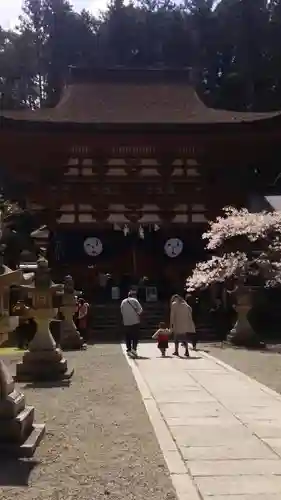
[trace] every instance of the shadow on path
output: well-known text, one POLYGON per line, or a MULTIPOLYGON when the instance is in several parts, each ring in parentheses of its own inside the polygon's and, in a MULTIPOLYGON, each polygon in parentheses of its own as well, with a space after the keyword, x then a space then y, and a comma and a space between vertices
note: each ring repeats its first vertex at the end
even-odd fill
POLYGON ((24 390, 31 389, 35 389, 37 388, 42 389, 46 388, 47 389, 57 388, 64 387, 68 387, 72 384, 70 380, 61 380, 59 381, 46 381, 30 382, 25 384, 24 389, 24 390))
POLYGON ((172 356, 173 359, 180 359, 189 361, 194 360, 202 359, 202 357, 200 356, 188 356, 181 355, 177 356, 172 356))
POLYGON ((41 463, 37 460, 23 460, 9 459, 5 456, 0 456, 0 488, 9 486, 16 487, 29 487, 29 477, 34 468, 38 466, 41 463))

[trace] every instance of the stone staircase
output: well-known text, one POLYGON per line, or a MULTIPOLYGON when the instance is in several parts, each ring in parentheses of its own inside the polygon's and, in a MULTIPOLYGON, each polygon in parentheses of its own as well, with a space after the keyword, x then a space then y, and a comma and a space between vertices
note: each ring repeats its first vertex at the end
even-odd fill
MULTIPOLYGON (((92 306, 90 325, 92 330, 92 335, 94 339, 109 341, 110 340, 119 340, 123 338, 122 328, 122 324, 119 304, 111 303, 108 304, 92 306)), ((168 309, 165 305, 166 304, 159 303, 155 304, 146 304, 145 306, 141 324, 141 338, 151 338, 156 328, 160 321, 166 320, 168 309)))
MULTIPOLYGON (((101 305, 99 304, 94 304, 91 309, 90 328, 91 326, 91 336, 93 340, 104 341, 118 341, 123 338, 122 329, 122 324, 119 303, 110 303, 101 305)), ((141 338, 150 340, 160 321, 165 321, 169 324, 169 307, 168 303, 160 302, 155 303, 146 303, 144 306, 144 311, 141 324, 141 338)), ((199 322, 196 325, 199 338, 201 340, 207 341, 216 340, 214 332, 207 318, 199 322)))

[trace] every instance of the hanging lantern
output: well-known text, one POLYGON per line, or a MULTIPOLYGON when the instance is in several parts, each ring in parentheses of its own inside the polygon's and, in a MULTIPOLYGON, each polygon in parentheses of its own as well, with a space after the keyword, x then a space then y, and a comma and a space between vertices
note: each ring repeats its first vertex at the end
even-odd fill
POLYGON ((129 229, 128 225, 125 225, 123 229, 124 236, 127 236, 129 233, 130 232, 129 229))
POLYGON ((145 236, 143 227, 141 226, 139 226, 139 235, 140 239, 144 239, 145 236))

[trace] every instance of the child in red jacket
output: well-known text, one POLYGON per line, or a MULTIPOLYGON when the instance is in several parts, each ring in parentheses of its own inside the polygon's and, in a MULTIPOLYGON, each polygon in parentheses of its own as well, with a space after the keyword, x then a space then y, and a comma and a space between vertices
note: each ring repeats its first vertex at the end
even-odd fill
POLYGON ((166 351, 169 346, 169 341, 170 331, 166 326, 164 322, 160 322, 159 325, 158 329, 152 337, 154 339, 158 341, 158 345, 157 346, 161 353, 162 357, 166 357, 166 351))

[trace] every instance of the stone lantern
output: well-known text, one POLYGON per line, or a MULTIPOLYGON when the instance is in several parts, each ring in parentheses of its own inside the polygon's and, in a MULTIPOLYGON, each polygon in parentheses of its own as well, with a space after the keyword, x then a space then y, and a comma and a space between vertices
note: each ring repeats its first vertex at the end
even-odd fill
POLYGON ((34 281, 31 285, 22 285, 21 289, 28 297, 31 304, 29 314, 36 321, 37 327, 37 331, 32 341, 30 342, 28 351, 24 354, 22 362, 17 364, 16 379, 20 381, 47 380, 60 380, 69 379, 73 374, 73 370, 70 374, 67 369, 67 361, 63 356, 62 351, 57 347, 50 331, 50 323, 56 315, 55 299, 59 297, 63 291, 63 286, 52 282, 47 260, 41 257, 37 263, 37 268, 34 281))
POLYGON ((64 292, 62 296, 62 304, 60 307, 60 311, 63 315, 64 318, 61 323, 61 333, 60 344, 63 349, 77 349, 86 348, 86 345, 81 337, 79 332, 76 327, 73 320, 73 316, 75 313, 77 305, 76 304, 74 284, 72 276, 66 276, 64 280, 64 292))

